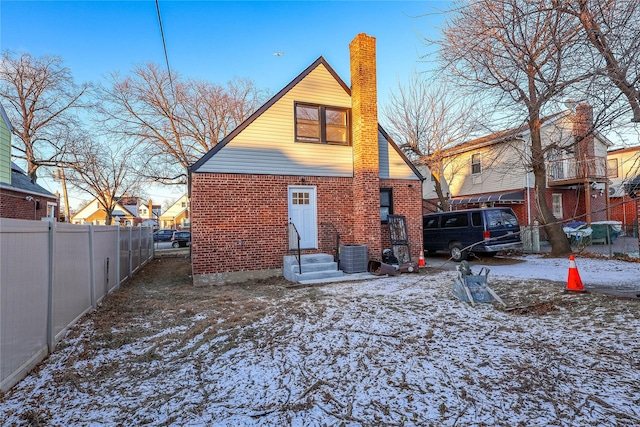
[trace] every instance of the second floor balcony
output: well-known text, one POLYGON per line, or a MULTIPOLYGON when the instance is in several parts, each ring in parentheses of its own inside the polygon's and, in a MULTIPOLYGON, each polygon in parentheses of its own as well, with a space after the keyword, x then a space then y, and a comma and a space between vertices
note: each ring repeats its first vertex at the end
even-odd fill
POLYGON ((571 157, 547 161, 547 181, 549 186, 562 185, 568 185, 583 182, 587 180, 591 182, 596 181, 602 181, 607 179, 607 164, 606 157, 596 156, 590 156, 592 157, 580 158, 571 157))

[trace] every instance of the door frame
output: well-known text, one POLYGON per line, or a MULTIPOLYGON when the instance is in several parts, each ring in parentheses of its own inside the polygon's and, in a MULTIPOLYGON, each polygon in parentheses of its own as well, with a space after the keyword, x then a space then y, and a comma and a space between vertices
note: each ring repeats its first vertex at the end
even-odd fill
POLYGON ((287 191, 288 213, 288 218, 291 222, 292 214, 291 216, 293 206, 292 199, 292 193, 297 190, 310 192, 310 207, 313 217, 311 223, 313 230, 312 229, 313 236, 310 248, 309 247, 301 245, 301 249, 318 249, 318 220, 317 197, 317 187, 312 185, 288 185, 287 191))

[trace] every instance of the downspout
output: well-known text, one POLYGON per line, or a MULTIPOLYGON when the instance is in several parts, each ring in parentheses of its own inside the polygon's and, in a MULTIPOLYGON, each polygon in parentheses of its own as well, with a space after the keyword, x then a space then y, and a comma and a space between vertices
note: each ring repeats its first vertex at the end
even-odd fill
POLYGON ((527 225, 531 226, 531 219, 530 190, 530 183, 529 176, 530 174, 527 170, 526 177, 526 181, 525 186, 526 184, 527 202, 527 225))

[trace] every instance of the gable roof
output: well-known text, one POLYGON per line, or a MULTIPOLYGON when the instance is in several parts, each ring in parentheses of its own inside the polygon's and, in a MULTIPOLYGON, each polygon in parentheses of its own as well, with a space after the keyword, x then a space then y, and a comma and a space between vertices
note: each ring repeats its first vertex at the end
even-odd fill
POLYGON ((195 172, 214 155, 225 146, 247 127, 278 101, 301 81, 320 65, 324 65, 327 70, 343 88, 348 95, 351 96, 351 90, 328 63, 323 56, 321 56, 275 95, 257 110, 248 118, 223 139, 214 147, 205 154, 196 162, 188 168, 188 172, 195 172))
POLYGON ((31 180, 22 169, 13 162, 11 162, 11 184, 0 184, 1 188, 7 189, 24 193, 31 194, 54 199, 57 199, 57 196, 31 180))

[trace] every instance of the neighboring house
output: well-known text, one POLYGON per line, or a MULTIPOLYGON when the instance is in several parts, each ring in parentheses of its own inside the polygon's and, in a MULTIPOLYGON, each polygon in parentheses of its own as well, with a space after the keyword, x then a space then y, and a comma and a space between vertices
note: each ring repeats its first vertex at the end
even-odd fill
MULTIPOLYGON (((153 205, 152 200, 147 203, 143 203, 139 197, 131 196, 122 196, 117 198, 118 201, 112 214, 113 220, 112 224, 120 223, 121 225, 134 226, 142 225, 153 226, 157 226, 161 208, 160 205, 153 205)), ((78 224, 106 225, 106 212, 96 198, 83 207, 75 214, 71 218, 71 223, 78 224)))
MULTIPOLYGON (((107 219, 107 215, 105 209, 100 204, 96 198, 83 207, 71 217, 71 224, 83 224, 106 225, 107 219)), ((117 203, 112 213, 112 225, 119 223, 122 225, 135 225, 137 217, 124 206, 120 203, 117 203)))
POLYGON ((187 194, 186 194, 181 197, 163 213, 159 217, 159 227, 165 229, 190 229, 190 203, 187 194))
POLYGON ((0 217, 20 219, 37 220, 48 217, 56 220, 59 213, 58 197, 31 180, 24 171, 11 161, 11 125, 4 109, 0 104, 0 217))
MULTIPOLYGON (((538 210, 535 200, 534 175, 526 165, 530 156, 531 138, 527 125, 517 129, 506 130, 461 144, 445 151, 443 192, 449 195, 452 210, 477 207, 509 206, 515 211, 521 224, 530 225, 535 221, 538 210)), ((543 147, 555 147, 547 151, 547 190, 546 199, 554 214, 560 220, 592 221, 605 220, 607 216, 608 189, 606 152, 611 143, 601 135, 594 135, 588 131, 592 122, 592 108, 586 104, 579 104, 574 112, 566 111, 545 119, 541 129, 543 147)), ((438 201, 432 182, 427 181, 424 186, 423 198, 430 202, 424 204, 425 212, 438 201)), ((427 169, 424 175, 430 175, 427 169)))
POLYGON ((217 284, 241 280, 246 277, 264 277, 282 274, 283 259, 296 245, 288 236, 289 223, 294 223, 301 236, 300 245, 304 254, 335 253, 338 235, 341 245, 366 245, 368 258, 380 260, 383 249, 390 246, 386 215, 391 213, 406 216, 411 255, 415 260, 422 249, 421 175, 378 124, 376 83, 375 38, 360 33, 350 44, 351 64, 351 88, 340 78, 323 57, 319 58, 190 168, 190 189, 192 216, 192 258, 194 285, 217 284))
MULTIPOLYGON (((607 153, 607 165, 608 177, 610 181, 609 189, 610 207, 609 219, 622 222, 625 231, 627 235, 637 235, 638 225, 638 213, 635 199, 630 196, 627 190, 629 184, 640 181, 640 146, 636 146, 620 149, 612 150, 607 153)), ((636 197, 640 197, 639 193, 636 197)))

